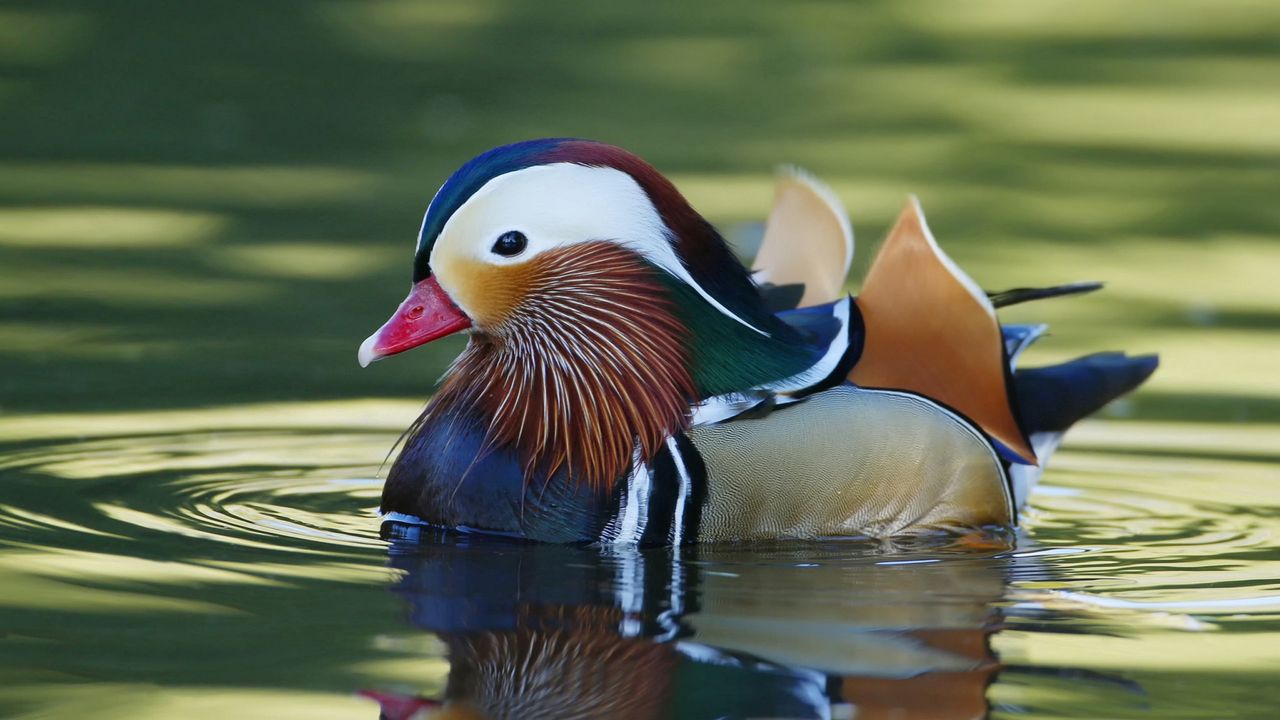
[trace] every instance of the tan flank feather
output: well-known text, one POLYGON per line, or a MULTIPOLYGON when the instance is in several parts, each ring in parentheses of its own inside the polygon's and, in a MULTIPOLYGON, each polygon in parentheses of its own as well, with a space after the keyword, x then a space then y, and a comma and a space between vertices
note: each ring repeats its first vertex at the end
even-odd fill
POLYGON ((906 390, 937 400, 967 416, 987 433, 1032 463, 1036 458, 1013 414, 1005 376, 1002 335, 993 307, 985 294, 938 246, 928 228, 917 200, 911 197, 874 260, 857 301, 867 329, 863 354, 849 376, 854 383, 866 387, 906 390))
POLYGON ((801 302, 802 307, 827 303, 844 296, 843 287, 853 255, 853 234, 846 212, 833 192, 806 173, 796 168, 785 168, 780 171, 776 185, 774 205, 767 221, 763 241, 753 266, 758 281, 781 285, 801 283, 806 287, 801 302))

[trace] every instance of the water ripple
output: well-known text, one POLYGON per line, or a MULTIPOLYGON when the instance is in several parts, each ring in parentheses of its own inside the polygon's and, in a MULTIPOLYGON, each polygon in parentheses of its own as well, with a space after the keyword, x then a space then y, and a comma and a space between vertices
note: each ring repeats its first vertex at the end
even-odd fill
POLYGON ((315 433, 291 431, 239 431, 231 432, 152 434, 71 442, 37 443, 5 456, 0 466, 9 475, 22 478, 27 489, 0 506, 0 528, 10 528, 14 535, 42 531, 129 539, 147 531, 233 544, 287 550, 318 551, 381 546, 375 511, 381 480, 373 477, 373 467, 350 467, 353 458, 379 458, 394 437, 378 433, 315 433))

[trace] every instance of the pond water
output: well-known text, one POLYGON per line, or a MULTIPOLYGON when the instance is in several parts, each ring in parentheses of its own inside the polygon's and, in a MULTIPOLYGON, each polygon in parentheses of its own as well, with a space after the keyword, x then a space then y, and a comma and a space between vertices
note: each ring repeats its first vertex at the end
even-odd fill
POLYGON ((392 718, 422 707, 430 717, 760 717, 823 718, 1132 717, 1139 718, 1275 717, 1280 657, 1280 501, 1275 453, 1260 429, 1090 421, 1054 460, 1021 532, 886 545, 855 540, 643 551, 553 547, 399 533, 383 541, 374 514, 380 483, 370 466, 351 461, 383 454, 418 407, 408 402, 350 401, 89 415, 46 415, 0 422, 0 470, 8 489, 0 505, 0 594, 5 632, 0 648, 0 715, 16 718, 378 717, 381 701, 392 718))

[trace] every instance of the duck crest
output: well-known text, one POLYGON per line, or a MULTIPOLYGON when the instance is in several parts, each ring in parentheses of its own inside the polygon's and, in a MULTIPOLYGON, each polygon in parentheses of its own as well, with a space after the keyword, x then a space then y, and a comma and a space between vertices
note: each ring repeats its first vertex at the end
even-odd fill
POLYGON ((427 417, 477 412, 488 421, 486 449, 513 448, 521 459, 526 480, 539 473, 548 478, 563 467, 576 482, 607 492, 627 470, 636 452, 646 460, 655 456, 668 436, 689 426, 690 403, 697 399, 688 359, 688 331, 678 316, 655 268, 625 248, 605 241, 580 244, 534 258, 522 269, 520 300, 500 323, 485 332, 477 332, 445 376, 444 383, 414 430, 425 428, 427 417))

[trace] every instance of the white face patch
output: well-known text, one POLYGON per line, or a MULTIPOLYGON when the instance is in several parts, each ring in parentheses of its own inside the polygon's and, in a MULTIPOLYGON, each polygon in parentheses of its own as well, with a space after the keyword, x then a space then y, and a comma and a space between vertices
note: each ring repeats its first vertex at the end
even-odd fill
POLYGON ((446 277, 452 260, 466 260, 494 265, 512 265, 526 262, 541 253, 584 242, 609 241, 630 249, 690 286, 719 311, 758 332, 762 332, 729 311, 695 282, 668 241, 668 230, 646 193, 630 175, 614 168, 590 167, 569 163, 554 163, 511 172, 490 180, 455 211, 443 228, 432 250, 430 262, 442 287, 454 296, 456 278, 446 277), (512 231, 523 233, 529 241, 525 250, 508 258, 493 252, 493 244, 502 234, 512 231))

